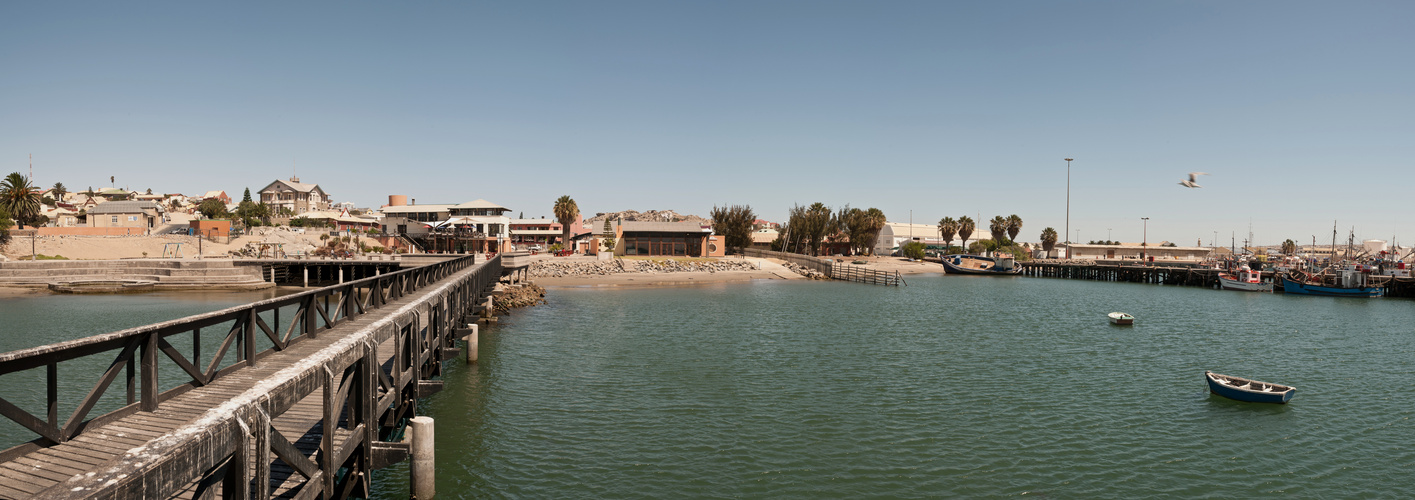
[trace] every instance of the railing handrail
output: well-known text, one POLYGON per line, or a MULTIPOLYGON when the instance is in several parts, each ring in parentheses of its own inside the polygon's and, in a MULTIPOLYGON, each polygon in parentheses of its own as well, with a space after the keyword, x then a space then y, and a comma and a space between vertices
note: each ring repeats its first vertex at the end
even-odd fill
POLYGON ((185 323, 196 323, 204 320, 228 316, 233 313, 254 309, 261 311, 269 310, 271 306, 280 307, 300 302, 309 296, 316 296, 326 294, 332 289, 354 286, 380 279, 387 279, 402 274, 423 273, 431 271, 433 267, 444 266, 457 266, 457 270, 464 269, 474 256, 470 255, 464 257, 420 267, 405 269, 389 273, 283 296, 171 320, 97 335, 2 353, 0 353, 0 374, 8 373, 14 370, 6 370, 4 364, 30 356, 45 355, 115 342, 185 323))
MULTIPOLYGON (((0 354, 0 376, 46 366, 45 380, 48 385, 48 415, 35 415, 0 397, 0 415, 34 432, 42 442, 61 443, 77 437, 93 423, 119 417, 137 410, 154 411, 166 400, 192 388, 208 385, 265 357, 363 315, 379 311, 387 303, 433 286, 473 266, 472 256, 460 258, 233 307, 139 327, 0 354), (92 356, 114 356, 107 370, 73 408, 73 413, 65 420, 56 412, 63 398, 56 390, 60 363, 92 356), (96 416, 89 416, 113 385, 126 364, 126 404, 96 416), (205 356, 201 356, 201 330, 220 325, 212 334, 225 339, 219 348, 205 356), (168 338, 185 333, 193 333, 190 359, 168 342, 168 338), (159 355, 179 365, 164 385, 159 373, 159 355), (280 308, 293 305, 298 309, 287 324, 279 320, 280 308), (257 341, 265 337, 272 345, 258 352, 257 341), (276 321, 268 324, 261 314, 274 311, 276 321), (141 386, 141 399, 136 395, 141 386)), ((33 441, 0 451, 0 460, 10 459, 37 443, 33 441)), ((482 269, 500 276, 500 257, 486 261, 482 269)))

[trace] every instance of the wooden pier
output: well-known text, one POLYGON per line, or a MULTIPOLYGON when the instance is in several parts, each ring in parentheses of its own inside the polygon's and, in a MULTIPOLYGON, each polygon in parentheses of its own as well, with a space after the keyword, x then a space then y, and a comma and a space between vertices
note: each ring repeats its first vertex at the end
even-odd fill
POLYGON ((478 264, 464 257, 186 318, 0 355, 0 381, 35 386, 26 392, 44 401, 38 415, 22 408, 25 402, 0 399, 0 415, 33 433, 33 439, 0 452, 0 498, 338 498, 370 496, 372 470, 403 460, 409 446, 390 441, 413 414, 418 400, 439 390, 443 361, 457 357, 463 322, 481 310, 502 272, 500 257, 478 264), (85 394, 60 390, 75 383, 92 385, 85 394), (85 377, 83 366, 99 366, 97 377, 85 377))
POLYGON ((1104 281, 1144 283, 1215 288, 1219 287, 1218 270, 1187 266, 1164 266, 1100 264, 1060 263, 1043 261, 1017 262, 1023 276, 1104 281))
MULTIPOLYGON (((1018 262, 1023 276, 1036 277, 1158 284, 1177 286, 1190 286, 1210 288, 1219 288, 1219 270, 1189 266, 1171 266, 1129 265, 1102 263, 1090 264, 1038 261, 1018 262)), ((1396 298, 1415 298, 1415 278, 1405 277, 1395 277, 1384 281, 1382 285, 1385 289, 1384 296, 1396 298)))

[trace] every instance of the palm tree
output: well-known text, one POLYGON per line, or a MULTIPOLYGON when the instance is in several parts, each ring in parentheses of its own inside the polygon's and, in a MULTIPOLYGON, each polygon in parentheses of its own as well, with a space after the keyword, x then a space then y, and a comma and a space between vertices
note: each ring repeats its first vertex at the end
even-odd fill
POLYGON ((958 221, 959 224, 958 233, 962 241, 962 246, 966 251, 967 245, 965 244, 975 229, 975 222, 969 216, 962 216, 958 221))
POLYGON ((56 201, 63 201, 63 196, 68 193, 67 188, 60 182, 56 182, 52 188, 53 196, 56 201))
POLYGON ((959 222, 950 217, 943 217, 938 224, 941 238, 946 242, 944 252, 947 253, 949 247, 951 247, 951 242, 960 229, 959 222))
POLYGON ((1006 218, 1002 216, 996 216, 990 221, 989 230, 995 246, 1001 246, 1006 235, 1008 223, 1006 218))
POLYGON ((1281 246, 1281 250, 1283 254, 1290 255, 1294 254, 1296 251, 1296 243, 1290 239, 1286 239, 1281 246))
POLYGON ((553 212, 556 218, 562 225, 563 234, 561 243, 563 249, 570 249, 571 245, 570 241, 571 225, 578 220, 580 212, 576 203, 569 195, 563 195, 557 199, 553 206, 553 212))
POLYGON ((1020 233, 1023 223, 1022 219, 1018 215, 1014 214, 1007 217, 1007 231, 1009 239, 1015 242, 1016 236, 1020 233))
POLYGON ((1053 228, 1047 227, 1041 233, 1040 237, 1043 248, 1047 253, 1049 258, 1053 249, 1054 248, 1058 238, 1058 234, 1053 228))
POLYGON ((864 216, 867 222, 868 231, 864 236, 867 241, 862 243, 868 253, 872 256, 874 246, 880 232, 884 227, 887 222, 886 216, 880 209, 872 207, 866 210, 864 216))
POLYGON ((26 223, 33 225, 33 220, 38 217, 40 204, 40 192, 30 184, 29 180, 17 171, 10 174, 0 181, 0 207, 4 208, 18 225, 20 229, 24 229, 26 223))

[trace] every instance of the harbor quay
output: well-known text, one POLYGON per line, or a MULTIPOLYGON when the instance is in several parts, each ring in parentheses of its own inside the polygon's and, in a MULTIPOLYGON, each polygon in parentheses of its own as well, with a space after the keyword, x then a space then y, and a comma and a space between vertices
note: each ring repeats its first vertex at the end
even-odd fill
MULTIPOLYGON (((1029 277, 1157 284, 1162 285, 1219 288, 1219 275, 1224 271, 1197 265, 1148 265, 1137 263, 1103 262, 1075 262, 1028 261, 1017 263, 1021 275, 1029 277)), ((1384 288, 1385 297, 1415 298, 1415 277, 1392 276, 1376 285, 1384 288)))

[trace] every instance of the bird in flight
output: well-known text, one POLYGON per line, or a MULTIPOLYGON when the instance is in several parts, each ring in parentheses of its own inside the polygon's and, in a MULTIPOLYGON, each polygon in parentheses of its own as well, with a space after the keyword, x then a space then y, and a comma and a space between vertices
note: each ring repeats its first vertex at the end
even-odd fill
POLYGON ((1190 188, 1202 188, 1202 186, 1196 183, 1196 177, 1200 175, 1210 175, 1203 172, 1190 172, 1187 180, 1181 181, 1177 184, 1190 188))

